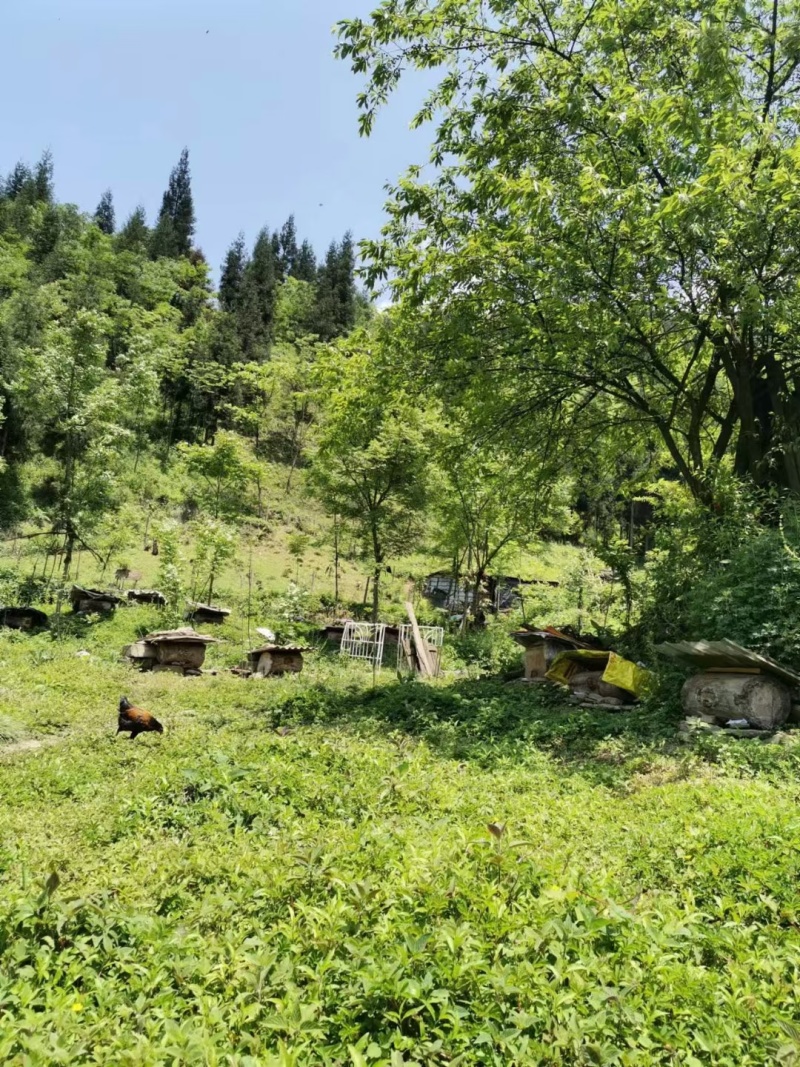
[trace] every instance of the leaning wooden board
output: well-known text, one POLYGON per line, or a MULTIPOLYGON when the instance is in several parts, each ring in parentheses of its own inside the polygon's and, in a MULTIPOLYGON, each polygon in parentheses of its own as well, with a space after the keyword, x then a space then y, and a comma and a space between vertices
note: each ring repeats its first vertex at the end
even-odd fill
POLYGON ((433 677, 435 673, 430 661, 427 645, 422 639, 415 613, 413 606, 410 602, 406 602, 405 607, 412 627, 412 631, 416 653, 420 666, 421 672, 424 676, 433 677))

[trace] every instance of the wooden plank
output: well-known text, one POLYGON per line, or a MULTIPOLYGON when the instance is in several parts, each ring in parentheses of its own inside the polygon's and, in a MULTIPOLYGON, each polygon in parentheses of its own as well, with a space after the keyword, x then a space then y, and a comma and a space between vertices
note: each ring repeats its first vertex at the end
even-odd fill
POLYGON ((422 639, 415 613, 413 606, 410 602, 405 602, 405 608, 407 613, 412 627, 412 631, 417 658, 420 665, 421 672, 424 676, 431 677, 435 675, 428 656, 427 649, 425 643, 422 639))
POLYGON ((706 673, 744 674, 747 675, 758 675, 762 674, 762 668, 729 667, 725 667, 711 667, 707 668, 706 673))
POLYGON ((408 665, 411 670, 416 670, 416 658, 412 650, 411 645, 407 638, 404 635, 401 640, 402 647, 405 658, 408 665))

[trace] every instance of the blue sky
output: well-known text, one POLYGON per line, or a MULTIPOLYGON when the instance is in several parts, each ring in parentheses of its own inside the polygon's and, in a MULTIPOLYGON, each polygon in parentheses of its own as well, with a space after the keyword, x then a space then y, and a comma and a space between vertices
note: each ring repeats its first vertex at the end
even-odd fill
POLYGON ((57 197, 92 212, 105 187, 112 188, 119 221, 141 202, 153 220, 170 172, 184 144, 190 149, 199 243, 216 271, 226 249, 241 228, 250 242, 263 224, 275 227, 294 211, 300 235, 311 239, 319 255, 348 228, 358 237, 374 236, 382 225, 385 182, 396 178, 410 162, 424 162, 429 135, 408 130, 419 90, 405 92, 387 109, 371 139, 359 138, 355 100, 360 83, 345 64, 333 59, 331 27, 339 18, 367 15, 374 0, 2 0, 3 50, 0 79, 3 114, 0 124, 0 173, 6 173, 19 158, 34 162, 46 147, 54 152, 57 197))

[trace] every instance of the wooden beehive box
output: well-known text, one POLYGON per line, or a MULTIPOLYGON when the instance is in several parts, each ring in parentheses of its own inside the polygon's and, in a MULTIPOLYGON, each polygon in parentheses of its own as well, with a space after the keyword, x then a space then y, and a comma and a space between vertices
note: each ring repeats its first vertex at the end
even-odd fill
POLYGON ((193 604, 187 616, 187 620, 200 625, 221 625, 229 617, 231 613, 230 609, 221 608, 203 604, 193 604))
POLYGON ((127 595, 128 601, 133 603, 150 605, 165 606, 167 602, 164 594, 157 590, 135 590, 128 590, 127 595))
POLYGON ((83 588, 76 585, 71 588, 70 599, 75 613, 102 613, 106 614, 114 611, 117 606, 124 603, 123 599, 114 593, 104 590, 83 588))
POLYGON ((194 669, 200 669, 204 662, 207 646, 213 643, 217 643, 217 639, 206 635, 198 634, 193 628, 184 628, 176 630, 155 632, 146 636, 143 642, 155 649, 157 664, 194 669))
POLYGON ((512 638, 523 647, 523 663, 526 680, 543 679, 556 656, 562 652, 578 647, 579 643, 566 637, 557 637, 548 631, 538 630, 520 630, 511 634, 512 638))
POLYGON ((0 626, 25 631, 47 628, 49 624, 48 616, 43 612, 37 609, 29 607, 6 607, 0 609, 0 626))
POLYGON ((251 651, 248 655, 249 664, 254 676, 259 677, 274 677, 289 673, 300 673, 304 665, 303 654, 311 650, 301 646, 282 646, 274 644, 267 644, 251 651))

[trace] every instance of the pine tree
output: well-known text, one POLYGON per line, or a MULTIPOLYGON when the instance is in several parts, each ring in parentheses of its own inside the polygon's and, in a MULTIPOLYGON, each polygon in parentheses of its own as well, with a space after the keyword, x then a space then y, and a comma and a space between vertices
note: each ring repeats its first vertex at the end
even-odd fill
POLYGON ((229 312, 237 312, 241 306, 243 285, 247 260, 245 249, 244 235, 240 233, 229 249, 222 267, 219 291, 219 303, 222 310, 229 312))
POLYGON ((56 204, 48 204, 32 235, 32 256, 37 263, 42 264, 55 249, 62 234, 62 211, 56 204))
POLYGON ((298 280, 312 283, 316 283, 318 274, 315 254, 310 242, 304 241, 301 246, 294 266, 293 276, 298 280))
POLYGON ((355 324, 356 316, 355 254, 352 234, 348 231, 344 236, 338 251, 336 281, 337 322, 339 333, 343 335, 351 331, 355 324))
POLYGON ((150 232, 146 222, 146 216, 145 209, 140 205, 134 211, 126 222, 117 237, 117 245, 121 250, 136 251, 142 251, 146 248, 150 238, 150 232))
POLYGON ((50 203, 53 199, 53 162, 52 155, 49 150, 44 152, 36 168, 33 177, 36 201, 50 203))
POLYGON ((353 328, 356 318, 355 256, 352 235, 347 233, 340 244, 332 242, 328 250, 324 264, 319 268, 317 286, 318 292, 315 331, 325 342, 344 335, 353 328))
POLYGON ((195 217, 189 167, 189 160, 188 149, 183 149, 177 169, 174 173, 175 181, 173 196, 174 209, 172 215, 179 248, 179 254, 189 254, 195 229, 195 217))
POLYGON ((251 258, 245 269, 240 318, 240 333, 245 351, 250 358, 266 358, 272 339, 274 315, 279 283, 279 265, 275 252, 275 235, 271 236, 266 228, 259 233, 254 246, 251 258))
POLYGON ((115 212, 113 204, 113 197, 110 189, 104 192, 97 207, 94 217, 94 220, 102 232, 108 235, 113 235, 115 228, 115 212))
POLYGON ((191 186, 188 149, 183 149, 177 166, 171 172, 168 187, 163 196, 159 218, 152 237, 151 252, 152 258, 188 256, 191 250, 191 243, 195 228, 195 219, 191 186))
POLYGON ((15 166, 8 176, 4 184, 4 195, 9 199, 13 200, 19 197, 26 187, 32 183, 33 176, 29 168, 20 161, 15 166))
POLYGON ((150 254, 153 259, 166 258, 174 258, 177 254, 177 246, 174 223, 169 214, 162 212, 159 216, 155 227, 152 231, 150 242, 150 254))
POLYGON ((298 248, 296 227, 294 215, 291 215, 284 224, 280 233, 280 271, 283 278, 294 276, 294 270, 298 255, 298 248))

